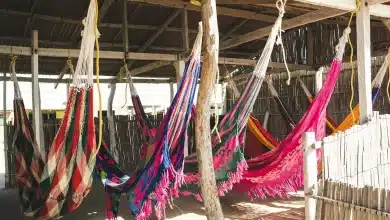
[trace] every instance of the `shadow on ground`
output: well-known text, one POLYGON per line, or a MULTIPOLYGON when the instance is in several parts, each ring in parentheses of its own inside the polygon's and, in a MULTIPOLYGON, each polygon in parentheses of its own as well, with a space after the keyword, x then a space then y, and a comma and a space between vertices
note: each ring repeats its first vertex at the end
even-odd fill
MULTIPOLYGON (((246 195, 234 193, 225 197, 221 197, 221 203, 224 213, 226 219, 235 220, 259 220, 263 219, 268 220, 289 220, 304 219, 304 203, 302 195, 294 195, 289 199, 284 200, 276 199, 249 201, 246 195)), ((100 183, 96 183, 93 188, 90 194, 76 211, 61 218, 61 220, 105 220, 105 198, 104 191, 100 183)), ((206 220, 202 204, 191 197, 183 198, 174 201, 174 205, 173 209, 167 209, 166 215, 167 219, 174 220, 206 220)), ((16 190, 8 190, 2 189, 0 192, 0 207, 1 219, 8 220, 26 220, 31 218, 22 217, 19 210, 19 202, 16 190)), ((126 206, 125 195, 120 208, 120 218, 117 220, 127 220, 134 219, 126 206)))

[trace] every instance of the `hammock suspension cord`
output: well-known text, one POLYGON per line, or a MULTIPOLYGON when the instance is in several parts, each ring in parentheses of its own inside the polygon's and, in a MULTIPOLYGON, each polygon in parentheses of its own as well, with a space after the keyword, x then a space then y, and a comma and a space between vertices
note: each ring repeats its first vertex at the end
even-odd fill
MULTIPOLYGON (((350 47, 351 51, 350 52, 350 56, 351 74, 351 79, 350 83, 351 87, 351 97, 349 105, 350 110, 352 114, 353 121, 355 121, 355 115, 353 110, 354 92, 354 80, 355 70, 353 66, 353 60, 354 48, 351 40, 349 34, 348 36, 348 43, 350 47)), ((356 10, 352 12, 349 20, 348 27, 350 27, 353 18, 356 13, 360 10, 361 4, 361 0, 356 0, 356 10)))
POLYGON ((102 96, 100 86, 100 79, 99 75, 100 69, 100 65, 99 63, 100 57, 99 40, 100 34, 98 30, 98 12, 99 14, 98 0, 94 0, 96 5, 96 11, 94 31, 95 33, 96 55, 96 77, 98 93, 99 103, 99 135, 98 139, 97 148, 94 157, 96 157, 97 153, 98 153, 102 143, 102 125, 103 127, 102 118, 102 96))

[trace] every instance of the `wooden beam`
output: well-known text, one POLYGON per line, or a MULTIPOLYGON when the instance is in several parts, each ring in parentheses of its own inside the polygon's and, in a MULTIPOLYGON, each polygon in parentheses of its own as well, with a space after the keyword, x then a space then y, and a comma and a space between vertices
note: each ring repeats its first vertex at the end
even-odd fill
POLYGON ((38 52, 38 31, 34 30, 31 36, 31 44, 32 42, 31 51, 32 52, 31 59, 31 70, 32 76, 31 74, 32 86, 32 97, 33 119, 33 128, 36 139, 37 145, 44 156, 44 152, 46 152, 44 140, 43 126, 42 121, 40 96, 39 81, 38 74, 39 76, 39 71, 38 67, 39 63, 38 61, 39 57, 38 52))
MULTIPOLYGON (((309 4, 337 9, 347 11, 352 11, 356 10, 356 0, 342 0, 344 1, 336 0, 295 0, 297 1, 309 4)), ((385 5, 381 4, 377 4, 385 1, 377 0, 371 0, 373 1, 366 1, 367 5, 368 7, 369 5, 369 10, 370 14, 375 16, 382 17, 390 18, 390 6, 385 5), (371 2, 372 5, 370 5, 370 2, 371 2)))
MULTIPOLYGON (((170 80, 165 78, 158 79, 156 78, 134 78, 133 81, 134 83, 138 83, 157 84, 162 84, 160 83, 166 84, 170 82, 170 80)), ((39 82, 42 83, 56 83, 58 79, 52 78, 39 78, 39 82)), ((100 83, 108 83, 106 84, 112 83, 115 78, 103 78, 105 79, 100 79, 100 83)), ((18 77, 18 81, 21 82, 32 82, 30 77, 18 77)), ((0 76, 0 81, 4 81, 4 79, 7 81, 13 80, 8 76, 2 76, 1 78, 0 76)), ((68 84, 69 80, 70 79, 63 79, 58 82, 64 84, 68 84)), ((127 83, 125 78, 120 80, 116 82, 118 83, 127 83)), ((95 84, 96 83, 96 79, 94 79, 95 84)))
POLYGON ((248 20, 249 19, 245 19, 241 21, 232 27, 225 33, 223 37, 221 37, 220 41, 224 41, 225 40, 238 29, 245 24, 248 20))
POLYGON ((217 0, 217 4, 220 5, 220 4, 224 4, 228 5, 229 4, 236 5, 253 4, 267 4, 265 3, 272 4, 272 3, 275 4, 276 2, 276 0, 217 0))
POLYGON ((7 122, 7 116, 6 118, 7 112, 7 81, 10 79, 6 79, 6 71, 4 71, 3 74, 3 121, 3 144, 4 151, 3 149, 4 156, 5 174, 6 172, 5 179, 5 186, 8 187, 8 184, 12 182, 11 181, 13 177, 10 175, 9 175, 11 172, 9 165, 8 158, 9 149, 8 142, 8 129, 6 128, 7 122))
POLYGON ((189 40, 188 23, 188 13, 187 9, 183 9, 182 16, 182 24, 183 32, 182 36, 183 44, 183 49, 185 52, 189 51, 189 40))
POLYGON ((151 63, 141 67, 131 70, 130 73, 132 76, 136 76, 140 74, 154 70, 159 68, 163 66, 166 66, 172 64, 172 62, 166 61, 157 61, 152 63, 151 63))
POLYGON ((382 4, 383 3, 389 2, 389 0, 368 0, 366 1, 368 5, 382 4))
MULTIPOLYGON (((138 60, 165 61, 176 61, 180 58, 176 55, 170 54, 150 53, 146 53, 130 52, 126 54, 128 59, 138 60)), ((69 49, 47 48, 38 48, 38 55, 43 57, 72 58, 78 58, 79 54, 79 49, 69 49)), ((0 45, 0 54, 10 55, 27 56, 31 56, 31 50, 29 47, 13 46, 0 45)), ((233 65, 237 65, 252 66, 256 64, 256 60, 250 59, 229 58, 221 57, 219 60, 219 64, 233 65)), ((117 60, 123 60, 123 52, 119 51, 100 51, 100 59, 117 60)), ((313 68, 307 65, 293 64, 288 64, 289 68, 294 69, 300 69, 309 70, 313 68)), ((284 68, 284 63, 270 62, 269 67, 276 68, 284 68)))
POLYGON ((390 19, 382 19, 383 24, 386 26, 389 31, 390 31, 390 19))
MULTIPOLYGON (((76 24, 80 25, 82 24, 82 20, 78 20, 59 17, 45 15, 39 14, 34 14, 35 18, 38 19, 46 21, 57 22, 61 23, 76 24)), ((32 13, 26 12, 15 11, 15 10, 0 9, 0 14, 4 14, 29 17, 32 16, 32 13)), ((127 27, 130 29, 147 30, 158 30, 158 27, 154 26, 129 24, 127 27)), ((100 28, 107 28, 120 29, 122 28, 122 24, 109 23, 99 23, 98 26, 100 28)), ((165 31, 174 32, 182 32, 182 29, 180 28, 171 27, 167 27, 165 31)), ((191 29, 190 30, 189 28, 189 33, 197 34, 197 30, 191 29)))
MULTIPOLYGON (((232 17, 239 17, 248 19, 257 20, 273 23, 276 19, 276 17, 263 14, 259 13, 242 10, 238 9, 234 9, 225 7, 217 7, 217 11, 218 15, 222 15, 232 17)), ((161 6, 177 8, 185 8, 192 11, 200 11, 201 9, 200 7, 193 5, 188 1, 189 2, 170 0, 129 0, 129 2, 136 2, 152 4, 161 5, 161 6)))
POLYGON ((99 14, 98 21, 101 22, 104 18, 109 9, 114 1, 115 0, 104 0, 103 4, 102 5, 99 10, 99 14))
POLYGON ((218 58, 219 38, 216 2, 215 0, 202 0, 202 19, 204 31, 204 48, 206 48, 205 55, 205 61, 202 67, 201 78, 198 94, 196 120, 195 124, 196 144, 196 148, 198 163, 198 168, 200 175, 200 187, 206 214, 208 220, 223 220, 224 218, 217 191, 213 161, 211 140, 210 117, 210 106, 211 98, 214 88, 216 77, 218 58))
MULTIPOLYGON (((283 30, 287 30, 307 24, 315 22, 340 15, 347 12, 341 10, 335 9, 329 9, 325 10, 317 10, 282 22, 282 26, 283 30)), ((273 25, 271 25, 264 28, 259 29, 237 37, 227 40, 222 43, 221 49, 225 49, 240 45, 242 44, 268 36, 272 29, 273 25)))
POLYGON ((371 44, 370 15, 370 11, 369 6, 365 4, 367 0, 362 0, 362 4, 356 16, 357 30, 357 53, 358 75, 359 95, 360 117, 360 123, 362 124, 367 122, 371 118, 373 110, 372 106, 371 83, 371 44))

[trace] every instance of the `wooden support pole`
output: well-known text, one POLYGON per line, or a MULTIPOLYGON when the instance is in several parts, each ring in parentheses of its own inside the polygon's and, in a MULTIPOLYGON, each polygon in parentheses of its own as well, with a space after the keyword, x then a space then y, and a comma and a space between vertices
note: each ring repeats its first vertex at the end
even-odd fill
POLYGON ((174 95, 174 89, 173 84, 174 86, 173 82, 169 82, 170 92, 170 103, 174 102, 173 101, 174 95))
POLYGON ((110 84, 110 94, 108 99, 107 114, 108 122, 109 126, 110 142, 110 149, 116 162, 119 162, 119 154, 116 141, 116 131, 114 118, 113 103, 114 98, 116 90, 116 83, 114 80, 114 82, 110 84))
POLYGON ((123 25, 122 29, 123 35, 123 39, 124 55, 125 63, 127 58, 127 54, 129 51, 129 45, 128 41, 129 39, 128 30, 127 25, 128 27, 128 12, 127 7, 128 9, 128 4, 127 0, 123 0, 123 25))
POLYGON ((314 189, 316 189, 317 181, 317 161, 315 145, 315 132, 308 132, 303 134, 303 143, 304 165, 304 182, 305 204, 305 220, 315 220, 316 214, 316 200, 310 197, 314 193, 314 189))
POLYGON ((315 94, 317 95, 320 90, 321 90, 323 83, 323 73, 322 71, 318 71, 317 73, 316 71, 315 78, 315 94))
POLYGON ((382 19, 382 21, 389 31, 390 31, 390 19, 382 19))
POLYGON ((360 117, 360 123, 362 124, 367 122, 372 115, 372 111, 371 82, 371 43, 370 36, 371 32, 370 27, 370 15, 369 8, 366 3, 366 0, 362 0, 361 8, 357 14, 356 22, 357 28, 357 55, 358 75, 359 95, 360 117))
POLYGON ((218 66, 219 35, 218 28, 216 5, 216 0, 203 0, 202 3, 201 10, 204 33, 204 39, 206 51, 204 51, 204 61, 202 69, 200 85, 198 95, 196 124, 196 140, 198 164, 198 168, 200 175, 200 186, 206 213, 208 220, 222 220, 224 219, 217 191, 213 162, 211 141, 210 116, 210 104, 216 79, 216 74, 218 66))
POLYGON ((263 126, 266 130, 267 128, 267 127, 270 115, 269 111, 266 111, 263 122, 263 126))
POLYGON ((9 149, 8 142, 8 138, 7 121, 7 116, 6 118, 7 110, 7 81, 5 77, 6 76, 6 72, 3 73, 4 78, 3 83, 3 134, 4 148, 5 175, 5 183, 4 183, 6 187, 11 183, 11 179, 10 170, 8 164, 8 153, 9 149))
POLYGON ((37 144, 39 147, 43 156, 44 152, 46 152, 44 144, 44 139, 42 119, 41 110, 40 96, 39 81, 39 73, 38 64, 39 66, 38 57, 39 59, 38 52, 38 32, 37 30, 33 30, 32 35, 32 54, 31 58, 32 76, 32 101, 33 113, 32 111, 33 119, 33 128, 37 144))
POLYGON ((182 20, 183 32, 183 48, 185 52, 189 51, 189 40, 188 17, 188 13, 187 9, 183 9, 182 16, 183 22, 182 20))
POLYGON ((311 66, 315 65, 314 64, 314 45, 313 32, 312 27, 311 29, 310 26, 307 29, 307 64, 311 66))

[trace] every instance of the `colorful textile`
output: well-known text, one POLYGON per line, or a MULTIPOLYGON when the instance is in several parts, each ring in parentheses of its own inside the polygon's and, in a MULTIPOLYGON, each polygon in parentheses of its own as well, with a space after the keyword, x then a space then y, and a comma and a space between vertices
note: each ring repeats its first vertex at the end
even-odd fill
POLYGON ((143 133, 143 153, 142 158, 145 162, 139 166, 135 175, 129 176, 124 173, 115 162, 105 147, 99 153, 97 159, 96 169, 104 184, 107 196, 107 217, 114 220, 118 214, 118 208, 121 195, 127 193, 128 206, 132 213, 138 219, 144 219, 151 215, 153 205, 159 219, 163 218, 165 214, 165 207, 170 196, 171 191, 179 187, 182 182, 182 167, 184 159, 184 151, 185 133, 189 123, 191 113, 200 70, 200 57, 202 37, 203 32, 200 30, 197 37, 192 53, 186 65, 181 83, 168 111, 159 127, 154 130, 149 123, 143 110, 141 102, 136 92, 127 67, 126 70, 128 75, 132 100, 136 109, 138 123, 143 133))
POLYGON ((17 161, 16 161, 18 185, 22 202, 23 212, 27 215, 33 215, 37 218, 44 220, 60 216, 73 211, 78 207, 89 192, 93 179, 91 174, 95 165, 96 144, 95 139, 95 132, 93 113, 93 93, 91 88, 72 88, 70 91, 64 118, 52 144, 45 163, 41 158, 39 150, 34 141, 31 128, 28 124, 23 102, 23 99, 15 99, 14 103, 16 132, 14 139, 17 161), (25 197, 26 193, 30 196, 25 197))
POLYGON ((317 140, 323 138, 325 134, 325 112, 330 99, 342 65, 339 60, 334 60, 328 73, 327 78, 321 90, 311 104, 302 119, 294 128, 290 134, 275 149, 256 158, 247 161, 249 168, 243 175, 243 180, 237 185, 237 189, 244 190, 252 197, 264 198, 268 196, 286 196, 287 193, 295 191, 302 186, 303 176, 303 160, 301 148, 301 139, 304 132, 315 132, 317 140))

